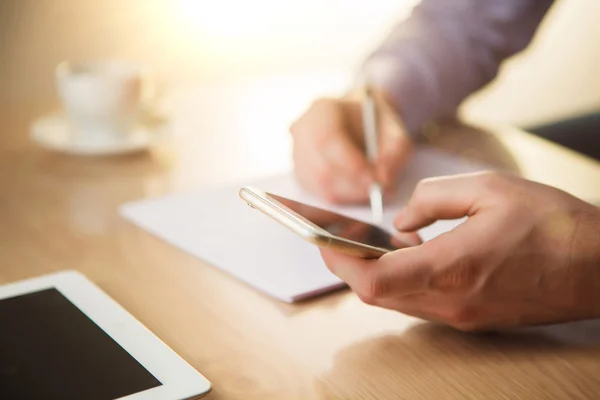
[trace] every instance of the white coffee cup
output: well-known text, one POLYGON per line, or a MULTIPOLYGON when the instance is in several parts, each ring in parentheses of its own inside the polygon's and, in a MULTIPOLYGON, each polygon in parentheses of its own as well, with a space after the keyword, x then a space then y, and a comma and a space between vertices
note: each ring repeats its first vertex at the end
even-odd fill
POLYGON ((58 90, 70 125, 73 138, 79 141, 92 142, 104 142, 117 139, 131 133, 142 116, 147 98, 148 80, 147 72, 141 67, 123 61, 108 61, 76 62, 66 61, 58 65, 56 72, 58 90))

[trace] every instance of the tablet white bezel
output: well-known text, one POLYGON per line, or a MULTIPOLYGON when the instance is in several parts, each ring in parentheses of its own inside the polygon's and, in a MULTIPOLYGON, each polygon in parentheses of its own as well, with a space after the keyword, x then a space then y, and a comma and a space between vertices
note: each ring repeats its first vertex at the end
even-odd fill
POLYGON ((184 400, 198 398, 211 390, 210 382, 200 374, 117 303, 81 274, 74 271, 66 271, 0 286, 0 300, 52 288, 56 289, 113 339, 155 377, 163 385, 120 398, 119 400, 184 400))

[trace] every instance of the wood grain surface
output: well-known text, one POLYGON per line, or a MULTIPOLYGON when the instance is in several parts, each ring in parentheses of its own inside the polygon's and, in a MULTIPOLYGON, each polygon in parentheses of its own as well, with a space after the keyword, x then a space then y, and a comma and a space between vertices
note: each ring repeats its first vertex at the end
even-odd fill
MULTIPOLYGON (((117 206, 124 202, 214 183, 246 179, 291 168, 289 140, 284 128, 296 110, 275 94, 262 97, 243 88, 199 88, 195 95, 172 97, 172 139, 152 151, 121 157, 87 158, 67 156, 43 150, 27 138, 30 121, 51 108, 51 104, 10 106, 0 111, 0 284, 66 269, 77 269, 102 288, 213 383, 212 399, 600 399, 600 323, 595 321, 491 334, 467 334, 362 304, 350 291, 344 290, 298 304, 284 304, 259 293, 222 272, 133 226, 118 215, 117 206)), ((475 128, 453 124, 429 127, 424 139, 469 158, 482 160, 566 190, 585 199, 600 199, 600 164, 509 127, 475 128)), ((287 85, 289 99, 298 97, 287 85)))

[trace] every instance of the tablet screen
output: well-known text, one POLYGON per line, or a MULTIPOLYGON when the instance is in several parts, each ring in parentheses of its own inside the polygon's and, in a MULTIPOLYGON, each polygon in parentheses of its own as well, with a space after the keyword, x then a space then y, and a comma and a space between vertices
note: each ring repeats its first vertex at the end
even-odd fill
POLYGON ((74 399, 109 400, 144 391, 161 385, 159 381, 126 351, 56 289, 48 289, 41 291, 0 300, 0 399, 37 399, 46 398, 70 400, 74 399))

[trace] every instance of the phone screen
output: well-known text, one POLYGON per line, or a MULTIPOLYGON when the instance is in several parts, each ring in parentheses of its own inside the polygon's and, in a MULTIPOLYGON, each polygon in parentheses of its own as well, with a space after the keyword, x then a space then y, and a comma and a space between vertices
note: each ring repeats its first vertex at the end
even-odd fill
POLYGON ((311 206, 269 193, 267 194, 274 199, 319 227, 334 236, 380 248, 392 250, 409 246, 399 239, 383 229, 373 225, 360 221, 329 211, 311 206))

